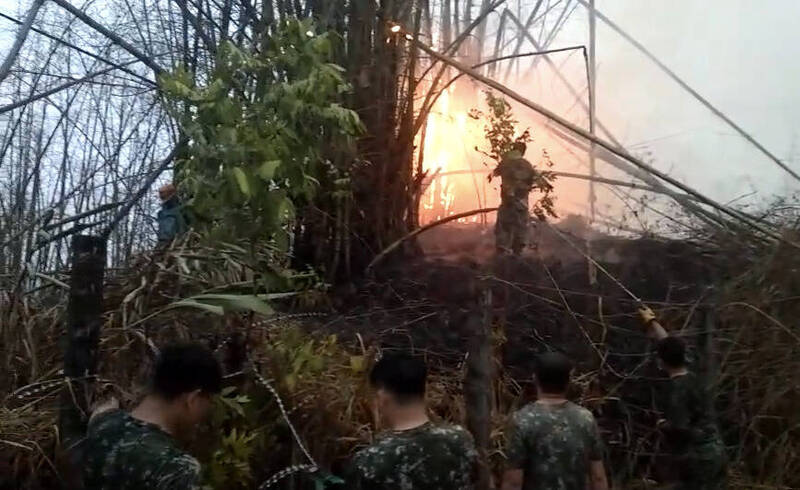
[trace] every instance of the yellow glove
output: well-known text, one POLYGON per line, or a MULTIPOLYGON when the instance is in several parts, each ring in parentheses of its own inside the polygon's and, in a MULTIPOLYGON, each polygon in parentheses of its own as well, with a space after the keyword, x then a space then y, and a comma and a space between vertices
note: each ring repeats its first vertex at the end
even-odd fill
POLYGON ((652 322, 656 320, 656 316, 654 312, 648 307, 643 305, 638 308, 638 313, 643 324, 648 326, 652 322))

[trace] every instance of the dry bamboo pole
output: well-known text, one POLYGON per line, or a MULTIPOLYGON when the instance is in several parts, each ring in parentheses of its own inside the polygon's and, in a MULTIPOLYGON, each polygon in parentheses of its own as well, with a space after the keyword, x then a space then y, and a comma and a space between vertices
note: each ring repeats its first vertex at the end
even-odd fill
POLYGON ((77 18, 84 23, 127 51, 136 58, 154 71, 156 75, 161 74, 164 70, 156 61, 146 55, 134 46, 107 28, 100 24, 85 13, 75 7, 67 0, 51 0, 56 4, 77 18))
POLYGON ((582 5, 591 11, 593 14, 635 47, 638 50, 654 63, 667 75, 715 115, 721 119, 733 129, 741 136, 755 147, 771 160, 797 180, 800 181, 800 175, 786 165, 776 156, 762 145, 752 136, 717 108, 690 86, 640 43, 608 18, 584 0, 576 0, 582 5))
MULTIPOLYGON (((117 68, 112 66, 100 71, 89 74, 79 79, 76 79, 25 99, 4 106, 0 106, 0 115, 13 110, 24 106, 36 101, 50 96, 54 94, 85 82, 97 77, 109 73, 117 68)), ((128 66, 136 61, 127 63, 128 66)))
POLYGON ((489 213, 497 211, 497 207, 473 210, 449 216, 445 218, 435 221, 412 231, 395 241, 378 254, 370 263, 367 267, 366 271, 370 270, 390 253, 396 249, 404 242, 424 232, 433 228, 459 219, 481 214, 489 213))
MULTIPOLYGON (((150 85, 155 85, 157 83, 117 63, 95 53, 93 53, 82 48, 61 38, 33 26, 32 31, 80 53, 103 62, 133 76, 150 85)), ((0 12, 0 17, 16 24, 21 25, 22 21, 0 12)))
MULTIPOLYGON (((666 193, 660 189, 641 184, 614 179, 606 178, 600 176, 588 174, 581 174, 569 172, 553 171, 548 172, 557 177, 575 179, 627 188, 666 195, 673 197, 672 193, 666 193)), ((486 173, 482 171, 470 170, 455 170, 457 171, 439 172, 436 177, 441 177, 455 175, 461 175, 486 173)), ((693 196, 686 195, 685 198, 696 200, 693 196)))
POLYGON ((34 0, 32 5, 28 12, 24 21, 20 27, 14 42, 3 63, 0 67, 0 84, 7 77, 13 65, 16 60, 27 37, 32 28, 32 25, 45 0, 34 0))
MULTIPOLYGON (((588 113, 589 121, 589 132, 596 136, 595 128, 596 106, 596 20, 594 14, 594 9, 592 9, 589 19, 589 29, 590 33, 589 48, 587 63, 589 84, 588 89, 589 109, 588 113)), ((593 224, 596 218, 596 199, 595 180, 589 179, 589 193, 588 197, 590 212, 590 223, 593 224)), ((589 170, 591 178, 596 176, 595 143, 591 141, 589 151, 589 170)), ((587 261, 588 272, 590 284, 593 286, 597 284, 597 273, 596 269, 591 261, 587 261)), ((590 236, 586 242, 589 255, 592 255, 592 241, 590 236)), ((594 0, 590 0, 593 7, 594 5, 594 0)))
POLYGON ((566 129, 592 142, 643 170, 695 197, 699 201, 732 218, 743 223, 773 240, 785 241, 795 247, 800 249, 800 245, 788 241, 778 233, 774 232, 705 196, 691 187, 654 168, 621 148, 599 138, 559 116, 551 111, 531 101, 514 91, 496 81, 482 75, 468 66, 450 57, 437 52, 418 40, 411 40, 415 45, 424 51, 430 56, 465 73, 476 80, 496 90, 551 120, 566 129))

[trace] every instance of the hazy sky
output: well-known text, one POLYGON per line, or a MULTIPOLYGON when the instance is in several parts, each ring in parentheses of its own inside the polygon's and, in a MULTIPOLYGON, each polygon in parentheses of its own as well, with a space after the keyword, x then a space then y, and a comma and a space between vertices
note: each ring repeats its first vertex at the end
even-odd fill
MULTIPOLYGON (((645 46, 688 83, 800 174, 800 28, 800 0, 766 0, 758 2, 740 0, 596 0, 597 8, 645 46)), ((761 200, 773 192, 800 191, 800 184, 738 136, 733 130, 703 107, 626 41, 598 20, 598 114, 627 146, 647 141, 659 168, 665 170, 721 200, 731 199, 750 190, 758 190, 761 200)), ((579 6, 563 36, 564 42, 571 39, 580 40, 588 28, 587 12, 579 6)))

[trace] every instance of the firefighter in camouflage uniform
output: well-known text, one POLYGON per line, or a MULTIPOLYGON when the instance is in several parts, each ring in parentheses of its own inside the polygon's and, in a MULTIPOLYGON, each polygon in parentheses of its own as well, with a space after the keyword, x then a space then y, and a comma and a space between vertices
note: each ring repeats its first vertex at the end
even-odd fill
POLYGON ((530 218, 529 211, 529 197, 536 175, 534 167, 524 156, 526 149, 525 143, 517 142, 509 152, 504 155, 501 161, 493 172, 493 176, 501 178, 501 203, 499 208, 495 227, 496 245, 498 253, 505 254, 512 253, 516 255, 521 253, 527 242, 530 218))
POLYGON ((659 364, 667 372, 669 379, 661 409, 664 418, 659 424, 675 465, 676 490, 714 490, 726 488, 727 456, 716 424, 713 407, 713 396, 702 381, 688 369, 685 343, 679 338, 670 336, 657 320, 652 310, 643 306, 639 311, 642 321, 648 329, 650 336, 656 339, 659 364))
POLYGON ((539 356, 536 369, 537 401, 524 407, 513 415, 507 430, 505 454, 507 461, 503 479, 503 490, 607 490, 608 486, 603 460, 603 445, 594 417, 588 410, 567 400, 566 396, 572 368, 570 360, 561 354, 552 352, 539 356))
POLYGON ((209 350, 194 344, 168 346, 163 349, 155 366, 151 391, 132 413, 113 409, 94 416, 90 422, 84 448, 83 482, 85 490, 200 490, 200 462, 179 448, 177 439, 189 435, 207 415, 211 407, 212 395, 220 391, 222 380, 221 368, 209 350))
POLYGON ((378 437, 372 445, 358 452, 354 458, 347 488, 358 490, 472 490, 477 460, 477 454, 470 434, 463 427, 432 423, 428 418, 425 403, 426 366, 421 360, 404 356, 395 356, 381 359, 371 372, 370 381, 376 392, 375 407, 383 421, 388 424, 390 430, 378 437))

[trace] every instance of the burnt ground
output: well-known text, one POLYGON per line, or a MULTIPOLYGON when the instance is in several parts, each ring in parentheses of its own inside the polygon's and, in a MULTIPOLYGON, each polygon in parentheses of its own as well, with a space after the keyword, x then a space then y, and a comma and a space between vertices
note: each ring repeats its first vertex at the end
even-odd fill
MULTIPOLYGON (((576 361, 578 374, 575 396, 594 410, 611 451, 612 464, 622 465, 629 478, 644 471, 641 466, 650 463, 657 415, 653 409, 663 379, 648 355, 652 345, 643 332, 635 315, 637 304, 611 278, 599 271, 596 284, 589 284, 587 260, 554 232, 542 225, 532 232, 534 248, 520 257, 494 258, 492 228, 459 225, 434 229, 419 242, 427 253, 425 257, 385 264, 360 285, 336 293, 338 314, 325 326, 345 338, 359 333, 367 344, 424 352, 434 369, 459 368, 468 349, 467 317, 486 313, 481 301, 490 291, 492 327, 496 336, 505 336, 505 342, 496 341, 496 364, 516 401, 508 405, 517 405, 532 394, 530 380, 536 353, 552 349, 564 351, 576 361)), ((665 323, 681 330, 692 347, 703 346, 702 323, 712 273, 710 253, 685 242, 650 239, 626 239, 595 235, 592 242, 592 255, 621 283, 658 312, 665 323)), ((582 230, 564 229, 573 243, 585 247, 582 230)))

